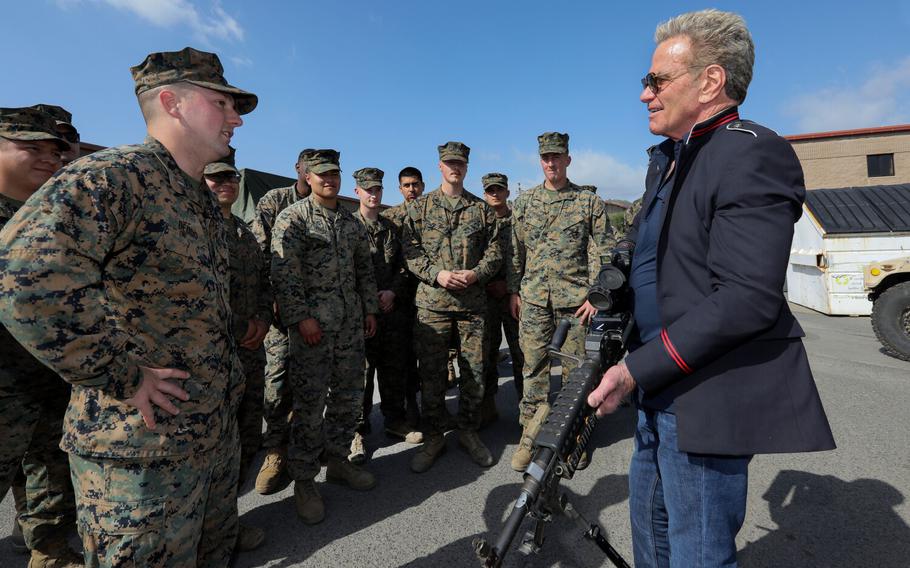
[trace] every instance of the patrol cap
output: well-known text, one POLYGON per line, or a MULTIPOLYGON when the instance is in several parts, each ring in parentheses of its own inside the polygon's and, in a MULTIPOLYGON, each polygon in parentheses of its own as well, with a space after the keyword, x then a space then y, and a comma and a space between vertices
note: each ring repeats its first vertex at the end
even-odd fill
POLYGON ((56 122, 51 115, 31 107, 20 107, 18 108, 0 108, 0 137, 15 140, 27 141, 42 140, 50 140, 58 143, 61 149, 66 150, 70 148, 69 143, 61 137, 57 131, 56 122))
POLYGON ((341 170, 339 165, 340 155, 338 151, 331 149, 313 150, 306 158, 306 162, 307 170, 314 173, 319 174, 335 171, 340 172, 341 170))
POLYGON ((482 178, 482 185, 484 190, 492 186, 500 186, 505 189, 508 189, 508 177, 504 174, 496 172, 486 174, 482 178))
POLYGON ((46 104, 37 104, 32 107, 51 116, 55 119, 58 133, 68 142, 72 144, 78 143, 80 138, 77 130, 72 124, 72 114, 61 106, 46 104))
POLYGON ((236 149, 229 146, 230 150, 229 155, 216 162, 210 163, 204 168, 203 175, 213 175, 226 172, 234 173, 234 174, 240 175, 235 165, 235 159, 236 149))
POLYGON ((352 174, 355 179, 358 187, 365 189, 369 189, 375 187, 382 187, 384 173, 381 169, 370 167, 357 170, 352 174))
POLYGON ((546 132, 538 136, 539 151, 539 155, 549 154, 547 153, 565 154, 569 154, 569 137, 568 133, 546 132))
POLYGON ((439 160, 444 161, 453 160, 468 163, 469 160, 470 148, 466 145, 460 142, 454 141, 449 141, 442 145, 438 146, 439 160))
POLYGON ((174 52, 157 52, 149 54, 143 62, 130 68, 135 84, 135 92, 137 96, 144 92, 163 85, 185 82, 209 89, 233 95, 236 111, 242 115, 253 111, 259 102, 257 96, 228 84, 223 75, 223 67, 217 55, 187 47, 180 51, 174 52))
POLYGON ((317 150, 310 148, 308 148, 301 151, 298 156, 298 163, 302 162, 305 163, 308 158, 312 153, 317 150))

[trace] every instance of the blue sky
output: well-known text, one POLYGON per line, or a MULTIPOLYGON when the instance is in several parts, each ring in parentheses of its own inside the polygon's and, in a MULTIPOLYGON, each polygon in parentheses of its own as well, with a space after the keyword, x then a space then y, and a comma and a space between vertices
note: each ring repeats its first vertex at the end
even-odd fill
POLYGON ((640 78, 648 69, 656 24, 678 13, 710 7, 736 11, 745 17, 756 44, 756 72, 741 114, 785 134, 908 123, 910 119, 910 2, 720 2, 496 1, 439 2, 430 0, 247 2, 228 0, 25 0, 4 2, 5 29, 0 61, 4 76, 0 106, 21 106, 44 102, 62 105, 71 111, 84 140, 106 146, 141 141, 145 129, 136 105, 129 69, 152 51, 178 50, 188 45, 220 54, 229 82, 260 95, 260 104, 234 136, 239 165, 291 176, 298 151, 305 147, 331 147, 342 151, 343 194, 353 195, 353 170, 372 165, 386 170, 385 203, 400 203, 395 175, 404 165, 420 167, 430 188, 439 184, 436 145, 458 139, 473 148, 466 187, 479 194, 479 177, 492 170, 509 174, 513 191, 539 183, 542 177, 536 155, 536 135, 548 130, 570 132, 573 163, 568 172, 574 182, 596 184, 602 197, 632 199, 640 195, 646 162, 644 150, 658 140, 648 133, 645 107, 638 101, 640 78))

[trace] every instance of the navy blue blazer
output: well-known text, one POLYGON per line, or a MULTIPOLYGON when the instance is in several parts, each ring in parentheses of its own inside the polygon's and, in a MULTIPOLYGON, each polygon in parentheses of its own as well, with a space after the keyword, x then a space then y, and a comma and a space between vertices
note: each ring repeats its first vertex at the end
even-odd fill
MULTIPOLYGON (((675 179, 663 211, 657 254, 657 295, 662 328, 659 336, 626 356, 626 365, 639 386, 647 393, 663 392, 671 396, 677 419, 679 451, 731 455, 828 450, 836 446, 813 379, 801 338, 805 334, 789 309, 782 292, 795 223, 800 216, 805 194, 802 167, 788 142, 769 129, 740 118, 734 106, 695 126, 681 148, 675 179)), ((674 152, 672 139, 650 150, 651 157, 642 209, 647 210, 674 152)), ((637 218, 629 237, 632 241, 637 231, 637 218)))

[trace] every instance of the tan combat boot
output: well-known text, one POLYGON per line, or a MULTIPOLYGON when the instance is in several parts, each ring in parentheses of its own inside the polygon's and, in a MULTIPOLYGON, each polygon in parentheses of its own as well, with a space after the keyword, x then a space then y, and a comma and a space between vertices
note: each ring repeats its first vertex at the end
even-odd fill
POLYGON ((263 529, 249 525, 239 524, 237 539, 235 545, 235 550, 239 552, 245 552, 254 550, 262 545, 265 539, 265 533, 263 529))
POLYGON ((84 565, 83 557, 70 549, 66 543, 62 541, 55 541, 42 545, 40 550, 36 549, 31 551, 31 556, 28 564, 28 568, 82 568, 84 565))
POLYGON ((522 472, 526 470, 532 458, 533 443, 540 429, 547 417, 550 409, 549 404, 544 403, 540 405, 532 418, 525 426, 523 430, 519 445, 512 457, 511 462, 511 467, 516 471, 522 472))
POLYGON ((363 491, 372 489, 376 484, 375 476, 357 465, 345 460, 330 458, 326 470, 326 481, 346 485, 353 489, 363 491))
POLYGON ((444 436, 438 433, 434 433, 425 437, 424 442, 412 459, 410 466, 411 470, 417 473, 422 473, 428 470, 432 465, 440 454, 444 452, 446 448, 446 444, 444 436))
POLYGON ((286 447, 275 447, 269 449, 255 482, 255 488, 258 493, 262 495, 270 495, 282 490, 290 484, 291 480, 286 471, 287 467, 286 447))
POLYGON ((325 516, 325 512, 324 503, 313 479, 309 479, 295 482, 294 490, 297 513, 304 523, 312 525, 322 522, 325 516))
POLYGON ((351 464, 361 465, 365 463, 367 459, 363 437, 360 432, 355 432, 350 448, 350 452, 347 459, 351 464))
POLYGON ((488 467, 493 465, 494 461, 492 456, 487 447, 483 444, 475 430, 458 430, 458 443, 467 451, 474 462, 482 467, 488 467))
POLYGON ((423 434, 418 430, 409 426, 405 420, 401 419, 393 419, 385 423, 385 431, 387 435, 402 439, 407 443, 412 444, 420 444, 423 440, 423 434))

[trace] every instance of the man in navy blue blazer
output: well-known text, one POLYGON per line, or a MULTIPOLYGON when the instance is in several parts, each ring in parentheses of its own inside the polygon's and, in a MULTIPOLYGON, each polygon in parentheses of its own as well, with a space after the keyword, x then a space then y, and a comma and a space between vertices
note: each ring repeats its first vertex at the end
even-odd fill
POLYGON ((681 15, 657 26, 656 46, 640 98, 648 108, 650 132, 668 139, 651 149, 643 205, 627 238, 634 247, 629 282, 634 294, 635 331, 630 353, 622 363, 610 368, 587 400, 602 415, 613 411, 625 395, 631 394, 638 409, 638 422, 630 474, 630 508, 635 566, 711 567, 736 565, 735 537, 744 522, 749 462, 754 454, 827 450, 836 447, 800 340, 804 333, 790 311, 782 292, 795 221, 800 217, 805 191, 801 167, 790 145, 773 131, 739 117, 738 106, 745 99, 754 61, 754 45, 742 17, 713 9, 681 15))

